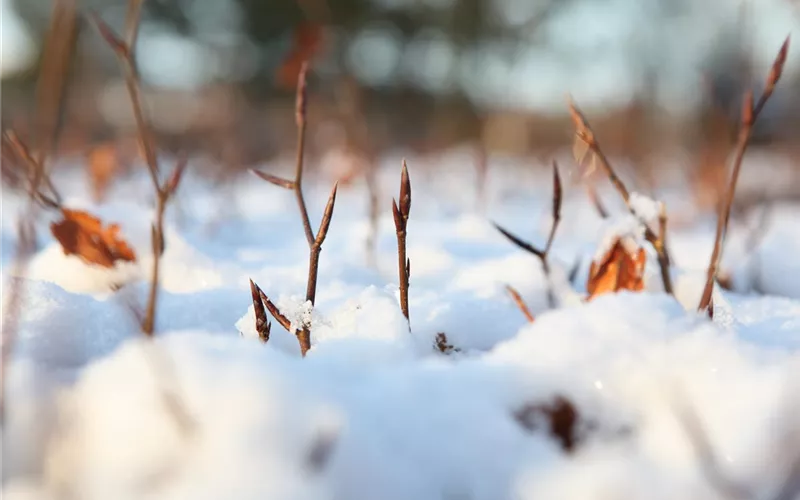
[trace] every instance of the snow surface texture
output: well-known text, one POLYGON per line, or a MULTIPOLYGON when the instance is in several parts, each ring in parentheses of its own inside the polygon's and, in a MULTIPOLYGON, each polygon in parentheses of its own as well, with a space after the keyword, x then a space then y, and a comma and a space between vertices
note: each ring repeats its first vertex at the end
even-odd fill
MULTIPOLYGON (((775 209, 763 238, 748 252, 748 228, 733 223, 723 266, 734 270, 734 280, 759 295, 715 291, 716 320, 712 323, 694 314, 713 238, 713 218, 670 232, 677 300, 662 294, 654 253, 648 248, 646 293, 603 296, 585 304, 579 300, 591 259, 612 235, 642 236, 622 206, 603 224, 579 189, 567 186, 563 216, 551 258, 553 284, 565 307, 547 312, 547 282, 537 259, 512 246, 490 226, 493 220, 541 245, 549 229, 549 173, 495 168, 490 173, 488 213, 474 211, 472 179, 463 171, 463 152, 451 156, 408 159, 414 193, 409 230, 409 254, 412 264, 410 303, 412 334, 398 306, 395 242, 389 204, 398 187, 400 158, 387 158, 380 172, 382 213, 375 268, 366 267, 367 197, 363 185, 341 186, 330 232, 322 253, 316 308, 310 312, 313 346, 306 359, 300 358, 297 341, 274 321, 269 344, 257 341, 247 279, 252 277, 295 323, 310 313, 303 300, 308 252, 290 194, 247 176, 222 190, 187 174, 176 205, 169 208, 156 341, 141 339, 131 309, 141 307, 146 291, 151 200, 141 199, 149 180, 143 175, 121 181, 104 205, 93 206, 81 171, 65 170, 54 180, 69 196, 69 207, 90 209, 106 220, 120 223, 140 261, 108 272, 64 256, 44 230, 23 287, 25 306, 8 375, 7 414, 3 426, 3 494, 6 499, 427 499, 626 499, 725 498, 702 468, 680 410, 688 407, 700 422, 723 474, 761 498, 773 498, 800 448, 800 270, 797 266, 800 234, 792 228, 800 209, 788 206, 775 209), (574 403, 583 430, 577 450, 567 454, 545 426, 530 430, 514 417, 527 406, 552 402, 558 395, 574 403), (518 289, 537 317, 528 325, 504 289, 508 283, 518 289), (432 348, 439 331, 459 350, 446 357, 432 348), (569 273, 577 266, 574 293, 565 297, 569 273)), ((10 193, 3 193, 3 286, 10 280, 16 206, 10 193)), ((319 219, 332 179, 307 181, 306 197, 313 226, 319 219)), ((650 220, 655 202, 640 195, 636 215, 650 220)), ((290 163, 267 166, 274 172, 290 171, 290 163)))

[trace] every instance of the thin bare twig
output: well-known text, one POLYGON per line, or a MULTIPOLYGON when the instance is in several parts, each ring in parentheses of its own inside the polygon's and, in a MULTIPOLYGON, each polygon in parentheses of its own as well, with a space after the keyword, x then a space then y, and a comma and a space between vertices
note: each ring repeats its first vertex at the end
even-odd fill
POLYGON ((255 327, 261 341, 265 343, 269 340, 271 328, 271 324, 267 317, 263 302, 261 298, 262 291, 251 279, 250 282, 251 296, 254 307, 255 319, 255 327))
POLYGON ((657 254, 662 281, 666 293, 673 294, 670 272, 670 259, 667 250, 667 212, 665 203, 660 202, 659 207, 659 232, 656 239, 653 243, 657 254))
MULTIPOLYGON (((277 186, 293 190, 301 216, 304 232, 309 248, 309 261, 306 300, 311 303, 312 308, 315 303, 320 253, 328 232, 333 214, 338 186, 338 181, 334 185, 326 206, 316 235, 313 233, 302 191, 302 184, 306 127, 307 101, 307 63, 304 62, 298 77, 295 113, 297 129, 297 143, 295 176, 293 180, 284 179, 262 171, 252 170, 258 177, 277 186)), ((291 324, 285 316, 281 314, 275 305, 262 293, 262 300, 269 311, 284 328, 297 336, 302 355, 305 356, 311 346, 310 337, 310 325, 305 324, 295 332, 291 332, 291 324)))
POLYGON ((3 133, 3 144, 14 156, 14 163, 23 166, 26 172, 24 176, 28 181, 28 199, 26 208, 20 215, 17 234, 18 239, 16 251, 12 265, 14 270, 10 286, 5 290, 8 296, 3 312, 0 351, 0 424, 5 422, 7 406, 7 376, 20 325, 25 289, 24 277, 27 273, 29 261, 35 250, 36 243, 35 224, 37 217, 37 203, 46 208, 60 208, 61 199, 45 169, 45 161, 52 152, 57 141, 60 130, 59 124, 76 37, 76 8, 74 0, 56 0, 54 4, 41 67, 41 72, 36 84, 35 135, 37 152, 35 156, 13 131, 3 133), (42 183, 51 193, 47 196, 41 190, 42 183))
POLYGON ((509 293, 517 306, 529 322, 532 323, 534 322, 534 317, 527 305, 517 290, 510 285, 506 285, 506 288, 509 293))
POLYGON ((748 91, 744 99, 741 120, 741 125, 735 150, 732 171, 728 188, 723 198, 717 222, 714 245, 708 268, 706 280, 702 295, 698 307, 698 311, 708 310, 712 302, 713 285, 718 272, 724 241, 728 226, 734 195, 744 155, 749 144, 754 123, 758 118, 764 106, 772 94, 777 83, 781 76, 788 52, 790 38, 787 37, 780 49, 769 73, 764 91, 754 107, 752 91, 748 91))
POLYGON ((598 214, 602 219, 606 219, 609 217, 609 213, 605 206, 604 206, 594 185, 589 182, 586 182, 585 186, 587 193, 594 207, 598 214))
POLYGON ((547 277, 548 281, 547 294, 548 292, 548 301, 551 308, 556 306, 556 299, 554 291, 550 282, 550 275, 549 254, 554 240, 555 234, 561 219, 561 208, 563 195, 562 184, 559 173, 557 163, 554 161, 552 165, 553 171, 553 190, 552 213, 552 220, 551 227, 544 250, 542 250, 523 240, 497 224, 493 223, 496 229, 514 244, 534 255, 540 259, 544 273, 547 277))
POLYGON ((401 309, 408 322, 410 327, 409 308, 408 299, 410 275, 410 260, 407 256, 407 226, 410 213, 411 199, 411 186, 407 168, 406 161, 403 159, 402 166, 399 199, 399 206, 396 200, 392 199, 392 208, 397 240, 398 257, 399 288, 401 309))
POLYGON ((140 0, 130 0, 126 21, 126 41, 120 39, 106 23, 98 16, 93 14, 92 19, 99 32, 116 54, 124 75, 135 119, 140 147, 144 154, 156 196, 155 220, 152 226, 152 240, 153 262, 148 298, 144 318, 140 328, 146 336, 153 336, 155 328, 160 274, 160 260, 165 247, 163 225, 164 214, 168 203, 175 194, 187 163, 185 155, 180 157, 170 177, 163 184, 159 179, 159 168, 153 136, 142 105, 141 90, 133 49, 129 42, 135 42, 140 16, 140 0))
MULTIPOLYGON (((588 147, 613 185, 620 195, 631 213, 637 215, 630 201, 630 193, 611 165, 601 148, 594 133, 585 117, 571 99, 568 102, 570 114, 576 129, 576 138, 588 147)), ((661 268, 661 275, 664 289, 666 293, 673 294, 673 288, 670 271, 670 260, 668 251, 665 244, 656 233, 655 234, 645 221, 645 238, 657 251, 659 264, 661 268)))

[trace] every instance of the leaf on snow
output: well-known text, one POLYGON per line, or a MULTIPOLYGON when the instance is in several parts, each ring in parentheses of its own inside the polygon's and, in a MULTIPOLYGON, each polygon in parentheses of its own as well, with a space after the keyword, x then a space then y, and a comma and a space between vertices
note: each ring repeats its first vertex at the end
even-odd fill
POLYGON ((76 255, 87 263, 96 264, 106 267, 113 267, 116 261, 136 262, 136 256, 131 247, 122 239, 118 236, 119 227, 116 223, 103 228, 101 220, 86 212, 78 210, 62 209, 63 220, 51 224, 51 232, 61 245, 62 249, 66 255, 76 255))
POLYGON ((623 290, 640 291, 645 287, 643 278, 646 259, 644 248, 639 248, 632 252, 628 251, 622 241, 617 239, 609 251, 599 260, 594 261, 591 265, 587 284, 588 300, 605 293, 623 290))

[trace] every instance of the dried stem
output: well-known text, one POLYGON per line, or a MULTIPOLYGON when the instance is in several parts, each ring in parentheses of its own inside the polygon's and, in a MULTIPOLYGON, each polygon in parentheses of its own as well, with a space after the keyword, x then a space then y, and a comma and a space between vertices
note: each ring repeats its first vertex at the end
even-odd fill
MULTIPOLYGON (((334 184, 325 209, 316 235, 313 233, 302 190, 302 183, 306 127, 307 97, 307 63, 304 62, 298 78, 295 113, 297 129, 297 143, 295 176, 293 180, 284 179, 262 171, 252 170, 258 177, 279 187, 292 190, 295 196, 301 216, 304 232, 309 248, 309 261, 306 300, 313 306, 315 302, 319 263, 319 258, 323 244, 327 235, 333 214, 338 186, 338 182, 334 184)), ((304 324, 300 329, 293 333, 297 336, 302 355, 305 356, 310 347, 310 325, 304 324)), ((262 299, 266 307, 275 318, 286 330, 291 332, 291 324, 267 298, 262 292, 262 299)))
MULTIPOLYGON (((594 133, 585 117, 575 104, 569 99, 569 111, 576 129, 576 136, 592 153, 611 182, 622 198, 631 213, 636 214, 630 202, 630 193, 611 165, 601 148, 594 133)), ((670 263, 668 249, 648 225, 644 222, 645 232, 645 238, 658 252, 658 257, 664 289, 668 293, 672 294, 673 289, 669 267, 670 263)))
POLYGON ((745 95, 742 112, 741 125, 735 150, 732 171, 727 191, 724 196, 717 222, 714 245, 708 268, 706 281, 698 307, 699 311, 707 310, 711 306, 713 287, 718 271, 725 237, 729 221, 732 204, 743 158, 748 146, 754 124, 772 93, 781 76, 788 52, 790 38, 787 37, 777 55, 767 79, 767 83, 764 91, 754 107, 753 102, 753 95, 751 90, 745 95))
POLYGON ((588 195, 591 201, 599 216, 603 219, 607 219, 609 216, 608 210, 604 206, 594 185, 589 182, 587 182, 585 186, 588 195))
POLYGON ((29 261, 35 250, 35 222, 37 218, 37 204, 46 208, 59 209, 62 201, 45 168, 46 157, 54 150, 60 129, 60 120, 76 36, 77 18, 75 0, 58 0, 53 3, 53 11, 45 45, 44 56, 41 66, 41 72, 36 85, 35 138, 36 155, 32 154, 28 148, 12 130, 3 133, 3 144, 13 155, 15 164, 24 167, 25 177, 28 181, 28 200, 26 208, 20 216, 18 228, 18 241, 13 263, 14 275, 10 285, 6 290, 8 296, 3 313, 0 349, 0 424, 5 422, 7 403, 7 376, 21 318, 25 287, 24 277, 27 273, 29 261), (49 191, 49 196, 41 191, 43 186, 49 191))
POLYGON ((177 189, 187 162, 184 156, 180 157, 169 179, 163 185, 159 179, 159 169, 153 137, 142 104, 140 84, 132 46, 128 42, 135 42, 139 24, 141 0, 130 0, 126 21, 126 41, 121 40, 106 23, 96 15, 91 15, 93 20, 103 38, 116 54, 124 75, 135 119, 140 147, 143 152, 156 196, 155 220, 152 229, 153 263, 147 304, 141 328, 145 335, 152 336, 155 328, 160 271, 160 259, 164 249, 163 219, 167 205, 177 189))
POLYGON ((6 131, 3 135, 3 142, 9 150, 14 156, 15 163, 20 164, 25 168, 28 181, 28 194, 32 201, 35 201, 45 208, 56 209, 61 209, 61 197, 52 182, 41 161, 34 158, 26 144, 18 137, 14 131, 6 131), (42 190, 42 187, 46 187, 50 194, 45 194, 42 190))
POLYGON ((662 283, 664 284, 665 292, 672 295, 673 293, 672 285, 669 273, 670 261, 667 251, 667 216, 666 205, 660 201, 659 210, 659 233, 657 238, 654 243, 660 268, 662 283))
POLYGON ((529 322, 532 323, 534 322, 534 317, 527 305, 517 290, 510 285, 507 285, 506 288, 509 293, 517 306, 529 322))
POLYGON ((544 250, 539 249, 511 233, 497 224, 493 223, 496 229, 514 244, 538 257, 541 261, 543 270, 548 280, 547 294, 550 307, 556 307, 556 299, 554 291, 550 283, 550 269, 548 257, 554 240, 555 234, 561 219, 561 208, 563 195, 562 184, 559 173, 557 164, 554 160, 553 165, 553 185, 552 224, 544 250))
POLYGON ((263 293, 259 287, 251 280, 250 281, 251 295, 254 307, 256 330, 262 342, 266 343, 269 339, 271 328, 271 324, 268 319, 261 296, 263 293))
POLYGON ((366 242, 366 250, 368 263, 370 267, 377 267, 377 254, 376 256, 380 216, 379 201, 377 178, 377 170, 374 159, 370 157, 370 162, 365 173, 368 194, 369 214, 369 231, 366 242))
POLYGON ((397 240, 400 303, 401 309, 410 326, 409 307, 408 300, 410 273, 410 261, 407 256, 407 226, 410 213, 411 199, 411 185, 405 160, 403 160, 400 186, 399 201, 399 206, 396 200, 392 199, 392 208, 397 240))

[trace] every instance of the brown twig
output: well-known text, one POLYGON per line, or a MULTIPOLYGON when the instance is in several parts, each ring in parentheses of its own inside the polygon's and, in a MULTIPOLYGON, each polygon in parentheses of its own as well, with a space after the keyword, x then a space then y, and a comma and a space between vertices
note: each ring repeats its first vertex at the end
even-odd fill
POLYGON ((550 283, 550 277, 549 254, 554 240, 555 234, 561 219, 561 208, 563 195, 562 184, 559 173, 557 164, 554 160, 552 167, 553 167, 553 190, 552 213, 552 222, 545 248, 542 250, 516 236, 497 224, 493 223, 496 229, 514 244, 534 255, 540 259, 543 270, 548 279, 547 295, 550 307, 556 307, 556 300, 554 292, 550 283))
POLYGON ((596 189, 592 183, 588 182, 585 185, 587 193, 593 205, 599 216, 603 219, 607 219, 609 215, 608 211, 603 204, 596 189))
POLYGON ((735 150, 732 171, 728 187, 722 202, 717 222, 714 245, 708 268, 706 281, 698 307, 698 311, 706 310, 711 306, 712 300, 713 287, 718 271, 725 237, 729 221, 732 204, 743 158, 749 143, 754 124, 772 93, 781 76, 788 52, 790 38, 787 37, 777 55, 767 79, 766 86, 757 103, 753 106, 753 94, 751 90, 747 92, 744 99, 741 120, 741 125, 735 150))
POLYGON ((32 155, 28 147, 16 134, 12 129, 3 133, 3 143, 13 155, 15 163, 20 164, 24 167, 26 176, 28 180, 28 194, 32 201, 36 202, 45 208, 56 209, 61 209, 61 197, 50 179, 48 172, 45 169, 43 163, 32 155), (50 193, 46 194, 42 191, 42 187, 46 187, 50 193))
POLYGON ((392 208, 397 240, 398 254, 398 265, 399 281, 400 303, 403 314, 409 323, 410 329, 409 307, 408 300, 410 273, 410 260, 407 256, 407 226, 410 213, 411 199, 411 186, 407 168, 406 161, 403 160, 400 186, 399 201, 399 206, 396 200, 392 199, 392 208))
POLYGON ((250 282, 251 296, 254 307, 255 319, 255 327, 261 341, 265 343, 269 340, 271 328, 271 324, 267 317, 263 302, 261 298, 262 291, 251 279, 250 282))
POLYGON ((37 218, 37 203, 46 208, 60 208, 61 198, 50 179, 49 174, 45 169, 45 162, 57 142, 59 131, 59 119, 62 113, 67 80, 76 38, 76 9, 74 0, 58 0, 53 3, 53 11, 47 36, 41 70, 36 86, 35 135, 37 154, 32 154, 28 148, 13 131, 6 131, 2 138, 5 151, 12 153, 15 164, 24 168, 28 186, 28 202, 18 221, 18 241, 13 263, 14 274, 10 286, 5 290, 8 297, 3 312, 0 351, 0 424, 5 422, 7 406, 7 376, 19 328, 25 291, 24 277, 27 273, 28 265, 36 247, 35 223, 37 218), (50 192, 49 196, 41 192, 42 183, 50 192))
MULTIPOLYGON (((637 215, 630 201, 630 193, 611 165, 601 148, 594 133, 585 117, 571 99, 568 102, 570 114, 576 129, 576 138, 582 142, 593 153, 593 159, 598 160, 600 165, 612 184, 619 193, 631 213, 637 215)), ((659 264, 661 268, 661 276, 665 292, 673 295, 673 288, 670 271, 670 258, 666 246, 653 231, 645 221, 645 238, 657 251, 659 264)))
MULTIPOLYGON (((297 144, 295 178, 291 180, 284 179, 262 171, 252 170, 258 177, 277 186, 294 191, 298 207, 301 215, 304 232, 309 248, 309 261, 306 299, 313 307, 315 303, 320 253, 329 229, 333 214, 338 186, 338 182, 334 184, 326 206, 316 236, 312 230, 302 190, 302 183, 306 126, 307 94, 307 63, 303 63, 302 68, 298 77, 295 113, 297 129, 297 144)), ((305 356, 311 346, 310 337, 310 325, 304 323, 301 328, 293 333, 297 336, 302 355, 305 356)), ((270 312, 286 330, 292 333, 290 323, 269 300, 262 294, 264 304, 270 312)))
POLYGON ((666 293, 673 295, 672 284, 670 274, 670 259, 667 250, 667 213, 665 203, 660 202, 659 207, 659 232, 654 243, 662 279, 666 293))
POLYGON ((187 163, 185 155, 180 157, 169 179, 163 185, 159 178, 159 167, 153 137, 142 104, 140 84, 132 46, 128 44, 135 41, 139 23, 140 7, 140 0, 130 0, 126 21, 126 41, 120 39, 106 23, 98 16, 93 14, 92 19, 98 30, 109 46, 114 50, 123 72, 136 123, 139 143, 144 156, 156 195, 155 221, 151 228, 152 238, 153 263, 147 304, 141 328, 145 335, 152 336, 155 328, 160 272, 160 259, 164 249, 164 237, 163 224, 164 214, 168 203, 176 191, 187 163))
POLYGON ((506 288, 509 293, 517 306, 529 322, 532 323, 534 322, 534 316, 530 311, 527 305, 517 290, 510 285, 506 285, 506 288))

